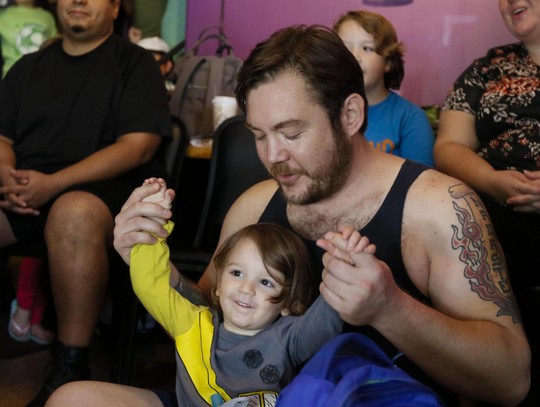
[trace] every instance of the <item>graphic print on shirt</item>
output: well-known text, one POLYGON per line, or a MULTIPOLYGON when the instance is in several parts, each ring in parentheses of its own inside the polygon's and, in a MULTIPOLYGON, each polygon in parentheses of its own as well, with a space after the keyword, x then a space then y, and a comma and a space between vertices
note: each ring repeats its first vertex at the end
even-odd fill
POLYGON ((255 349, 253 349, 245 352, 244 356, 242 360, 243 362, 246 366, 247 367, 251 369, 255 369, 259 367, 264 361, 263 357, 260 351, 255 349))
POLYGON ((511 316, 514 323, 521 323, 517 306, 513 298, 502 250, 496 238, 494 228, 483 204, 476 194, 464 184, 458 184, 450 187, 449 192, 454 200, 453 205, 460 225, 452 225, 453 232, 452 247, 456 250, 460 250, 460 260, 465 264, 464 275, 469 281, 472 291, 476 292, 482 300, 494 302, 500 309, 496 316, 511 316))
POLYGON ((43 43, 47 38, 46 32, 46 28, 39 24, 25 24, 19 32, 16 37, 16 46, 20 53, 24 55, 30 53, 38 51, 43 43))
POLYGON ((239 397, 250 397, 250 401, 247 407, 275 407, 278 394, 277 392, 267 391, 262 391, 258 392, 254 392, 250 393, 239 394, 239 397))
POLYGON ((389 139, 385 139, 381 142, 377 142, 375 146, 373 141, 369 141, 369 144, 373 147, 380 151, 382 151, 391 154, 395 148, 395 146, 393 142, 389 139))

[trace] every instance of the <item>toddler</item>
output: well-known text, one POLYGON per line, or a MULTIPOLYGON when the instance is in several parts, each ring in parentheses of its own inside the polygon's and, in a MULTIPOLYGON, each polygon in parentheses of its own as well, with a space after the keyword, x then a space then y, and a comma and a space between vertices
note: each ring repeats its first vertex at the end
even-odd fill
MULTIPOLYGON (((308 310, 313 290, 312 273, 307 251, 299 237, 281 226, 273 224, 253 224, 239 230, 224 241, 213 259, 215 274, 212 295, 212 308, 192 304, 169 285, 170 268, 168 247, 161 237, 155 245, 139 244, 132 249, 130 271, 134 289, 144 306, 176 341, 177 376, 176 395, 179 405, 209 405, 216 396, 226 402, 241 397, 248 397, 250 406, 274 405, 279 392, 293 379, 298 367, 310 358, 329 340, 342 332, 343 321, 320 295, 308 310)), ((161 190, 145 200, 170 207, 173 194, 169 193, 163 180, 151 179, 144 183, 160 182, 161 190)), ((370 257, 376 249, 357 233, 352 239, 355 244, 355 252, 365 251, 370 257)), ((171 233, 174 224, 169 221, 164 227, 171 233)))

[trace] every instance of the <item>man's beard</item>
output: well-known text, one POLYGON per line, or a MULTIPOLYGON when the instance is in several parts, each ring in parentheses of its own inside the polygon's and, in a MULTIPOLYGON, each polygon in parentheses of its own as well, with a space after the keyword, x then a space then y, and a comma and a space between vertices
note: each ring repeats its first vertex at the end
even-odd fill
POLYGON ((79 25, 73 25, 75 26, 71 26, 70 28, 73 33, 81 33, 85 31, 85 28, 83 26, 79 25))
POLYGON ((333 148, 330 154, 330 158, 311 174, 304 170, 294 170, 289 167, 287 163, 279 163, 271 167, 268 172, 279 183, 279 190, 286 202, 297 205, 309 205, 320 201, 333 195, 343 187, 348 178, 352 161, 352 146, 343 132, 336 133, 334 130, 332 131, 334 142, 333 148), (282 185, 277 178, 278 175, 303 175, 309 178, 311 182, 307 187, 306 191, 301 194, 297 197, 292 197, 287 195, 282 185))

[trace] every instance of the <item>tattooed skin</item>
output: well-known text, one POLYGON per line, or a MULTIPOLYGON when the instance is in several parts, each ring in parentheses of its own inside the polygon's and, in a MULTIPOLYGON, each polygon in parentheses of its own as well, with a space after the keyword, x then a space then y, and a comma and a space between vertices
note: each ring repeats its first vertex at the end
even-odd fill
POLYGON ((173 288, 187 300, 191 302, 193 305, 200 306, 207 306, 208 304, 205 297, 200 290, 193 285, 179 273, 179 279, 177 284, 173 288))
POLYGON ((450 195, 454 198, 453 205, 459 224, 452 226, 454 232, 451 243, 454 250, 460 250, 460 260, 465 264, 464 275, 469 281, 472 291, 477 293, 482 300, 494 302, 500 309, 496 316, 511 316, 513 323, 521 323, 519 311, 512 292, 503 253, 495 234, 494 228, 483 204, 479 198, 470 188, 463 184, 458 184, 449 188, 450 195))

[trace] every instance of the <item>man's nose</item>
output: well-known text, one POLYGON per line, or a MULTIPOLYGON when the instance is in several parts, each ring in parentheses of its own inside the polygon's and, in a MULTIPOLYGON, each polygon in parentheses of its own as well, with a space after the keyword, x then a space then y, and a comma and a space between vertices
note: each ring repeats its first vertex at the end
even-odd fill
POLYGON ((288 161, 289 155, 286 147, 282 140, 277 137, 274 138, 269 138, 266 147, 266 159, 268 163, 275 164, 281 162, 288 161))

